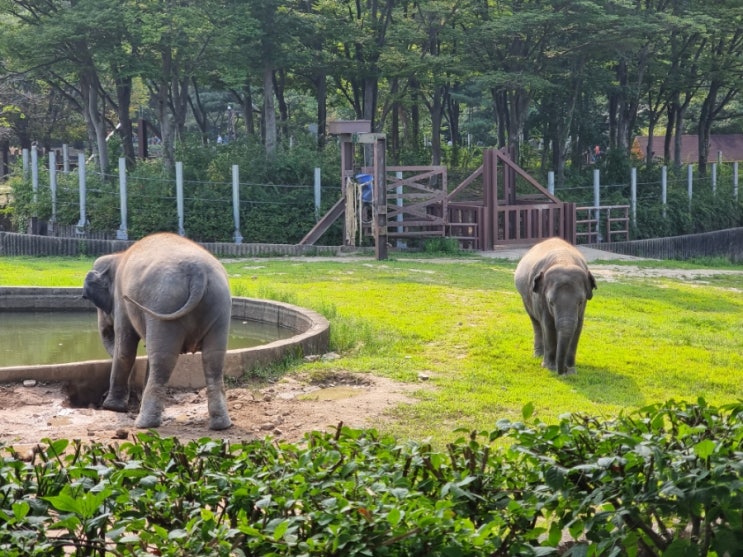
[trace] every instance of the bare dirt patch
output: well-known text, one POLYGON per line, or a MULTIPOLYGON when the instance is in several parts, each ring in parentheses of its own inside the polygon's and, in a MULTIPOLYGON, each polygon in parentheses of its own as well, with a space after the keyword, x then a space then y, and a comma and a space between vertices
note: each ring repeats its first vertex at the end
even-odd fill
MULTIPOLYGON (((208 437, 228 439, 235 442, 267 437, 298 443, 308 431, 327 431, 336 427, 340 422, 351 427, 378 427, 384 423, 386 413, 396 405, 414 402, 412 394, 420 385, 398 383, 388 379, 364 374, 337 372, 323 375, 319 380, 300 375, 290 375, 270 385, 247 384, 227 389, 228 407, 234 425, 229 429, 216 432, 208 429, 206 390, 171 390, 158 434, 186 440, 208 437)), ((0 443, 18 448, 31 448, 45 438, 56 439, 62 438, 109 443, 113 440, 129 439, 139 431, 134 425, 136 411, 120 413, 94 408, 71 408, 62 384, 38 383, 34 386, 19 384, 0 385, 0 443)))

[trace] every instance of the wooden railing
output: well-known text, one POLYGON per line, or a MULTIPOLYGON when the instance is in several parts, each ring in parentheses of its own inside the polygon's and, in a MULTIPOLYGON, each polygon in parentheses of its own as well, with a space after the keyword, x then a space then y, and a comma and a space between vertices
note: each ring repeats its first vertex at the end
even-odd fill
POLYGON ((604 242, 629 241, 629 205, 611 205, 613 206, 585 207, 576 207, 576 243, 591 244, 604 242))
POLYGON ((482 238, 484 227, 485 209, 483 205, 474 203, 469 203, 449 202, 447 209, 448 209, 447 228, 446 236, 458 240, 462 249, 477 250, 483 249, 482 238))

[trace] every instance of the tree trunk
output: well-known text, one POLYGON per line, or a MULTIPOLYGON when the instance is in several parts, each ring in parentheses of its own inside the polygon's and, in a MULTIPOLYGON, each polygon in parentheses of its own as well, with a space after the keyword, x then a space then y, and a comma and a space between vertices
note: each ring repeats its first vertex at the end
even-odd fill
POLYGON ((289 111, 284 94, 285 88, 285 70, 279 70, 273 73, 273 81, 275 97, 277 99, 279 110, 279 123, 278 127, 281 135, 285 140, 289 141, 289 129, 288 125, 289 115, 289 111))
POLYGON ((89 130, 92 135, 91 140, 94 154, 96 155, 99 170, 104 176, 108 169, 108 154, 106 140, 105 121, 103 118, 103 109, 99 107, 100 100, 97 76, 93 73, 88 71, 83 73, 80 77, 80 86, 83 98, 85 109, 85 117, 89 130))
POLYGON ((326 128, 327 114, 327 80, 325 74, 320 74, 316 79, 317 113, 317 145, 319 149, 325 148, 327 132, 326 128))
POLYGON ((274 155, 277 147, 277 136, 275 108, 273 90, 273 69, 270 65, 264 66, 263 77, 263 98, 264 96, 263 109, 264 137, 264 145, 266 154, 270 156, 274 155))
POLYGON ((126 77, 116 80, 117 105, 118 118, 120 124, 119 133, 122 143, 124 155, 126 159, 127 168, 132 169, 136 166, 136 153, 134 149, 133 138, 133 127, 130 115, 132 84, 132 77, 126 77))

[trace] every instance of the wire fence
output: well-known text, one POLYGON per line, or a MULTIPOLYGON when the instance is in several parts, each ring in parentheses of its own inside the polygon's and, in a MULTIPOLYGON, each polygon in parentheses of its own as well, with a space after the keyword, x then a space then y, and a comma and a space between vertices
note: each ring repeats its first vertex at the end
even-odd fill
MULTIPOLYGON (((242 241, 284 243, 297 243, 342 195, 339 185, 323 183, 317 168, 313 184, 263 183, 239 178, 239 168, 231 181, 189 179, 181 177, 128 174, 125 170, 103 174, 86 170, 86 162, 79 153, 77 164, 66 164, 67 172, 58 170, 52 159, 46 167, 37 157, 24 155, 23 183, 31 182, 31 187, 10 192, 7 186, 0 187, 0 207, 8 205, 13 197, 16 222, 27 216, 29 231, 56 236, 123 239, 140 237, 157 230, 181 231, 200 241, 242 241)), ((599 170, 594 171, 593 183, 547 186, 560 200, 574 202, 583 208, 629 205, 632 238, 644 238, 701 232, 743 225, 743 215, 739 195, 739 171, 737 162, 711 164, 706 175, 700 177, 696 165, 670 169, 663 167, 632 169, 624 182, 603 184, 599 170)), ((332 242, 342 243, 342 230, 334 230, 332 242)), ((0 219, 0 230, 9 226, 0 219)))

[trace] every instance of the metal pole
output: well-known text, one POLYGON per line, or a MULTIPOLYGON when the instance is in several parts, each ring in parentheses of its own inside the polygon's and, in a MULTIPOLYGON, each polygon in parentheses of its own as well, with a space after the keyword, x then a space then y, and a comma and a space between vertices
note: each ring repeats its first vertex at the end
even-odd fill
POLYGON ((127 185, 126 162, 126 158, 120 157, 118 166, 119 172, 120 204, 120 218, 121 220, 119 229, 117 231, 117 239, 122 240, 128 240, 127 223, 127 185))
POLYGON ((718 164, 714 163, 711 166, 711 173, 712 189, 714 195, 716 193, 717 181, 717 165, 718 164))
POLYGON ((56 164, 56 154, 54 151, 50 151, 49 156, 49 175, 51 195, 52 212, 50 222, 52 229, 56 221, 57 207, 57 187, 56 164))
POLYGON ((602 239, 600 232, 600 169, 594 169, 593 172, 594 208, 595 208, 594 215, 595 215, 596 227, 597 241, 601 243, 602 239))
POLYGON ((555 175, 554 171, 548 171, 548 175, 547 179, 548 183, 548 190, 551 195, 554 195, 555 187, 555 175))
MULTIPOLYGON (((399 212, 395 220, 400 223, 397 227, 397 232, 402 235, 404 228, 403 223, 404 221, 402 209, 404 205, 403 198, 403 186, 399 184, 396 188, 396 196, 397 194, 396 202, 399 212)), ((407 247, 407 244, 404 240, 398 239, 396 243, 398 248, 403 249, 407 247)), ((399 171, 395 173, 398 180, 402 180, 403 176, 403 172, 399 171)))
POLYGON ((34 203, 37 203, 38 199, 39 177, 38 166, 38 151, 36 146, 32 146, 31 153, 31 171, 32 181, 33 199, 34 203))
POLYGON ((739 180, 738 165, 737 161, 733 163, 733 186, 734 198, 737 202, 738 198, 738 190, 739 180))
POLYGON ((86 208, 86 177, 85 158, 83 153, 79 153, 78 156, 78 166, 77 164, 79 179, 79 209, 80 217, 77 226, 76 233, 81 235, 85 234, 85 228, 87 223, 86 208))
POLYGON ((185 236, 184 221, 184 194, 183 171, 183 163, 179 161, 175 162, 176 182, 177 209, 178 219, 178 234, 181 236, 185 236))
POLYGON ((237 244, 242 244, 243 238, 240 232, 240 207, 239 184, 239 169, 238 165, 232 165, 232 183, 233 205, 233 217, 235 226, 234 237, 234 242, 237 244))
POLYGON ((29 151, 26 147, 22 151, 22 160, 23 174, 24 178, 28 177, 29 171, 29 151))
POLYGON ((636 218, 637 202, 637 169, 633 167, 631 170, 631 202, 632 222, 635 223, 637 222, 636 218))
POLYGON ((691 210, 691 206, 693 194, 693 169, 690 163, 687 168, 687 183, 689 206, 689 210, 691 210))
POLYGON ((665 219, 667 212, 667 166, 664 165, 661 170, 662 204, 663 216, 665 219))
POLYGON ((67 143, 62 145, 63 165, 63 172, 64 174, 68 174, 70 170, 69 157, 69 151, 67 143))
POLYGON ((314 194, 315 216, 316 220, 319 220, 320 216, 321 206, 321 168, 317 167, 314 170, 314 194))

